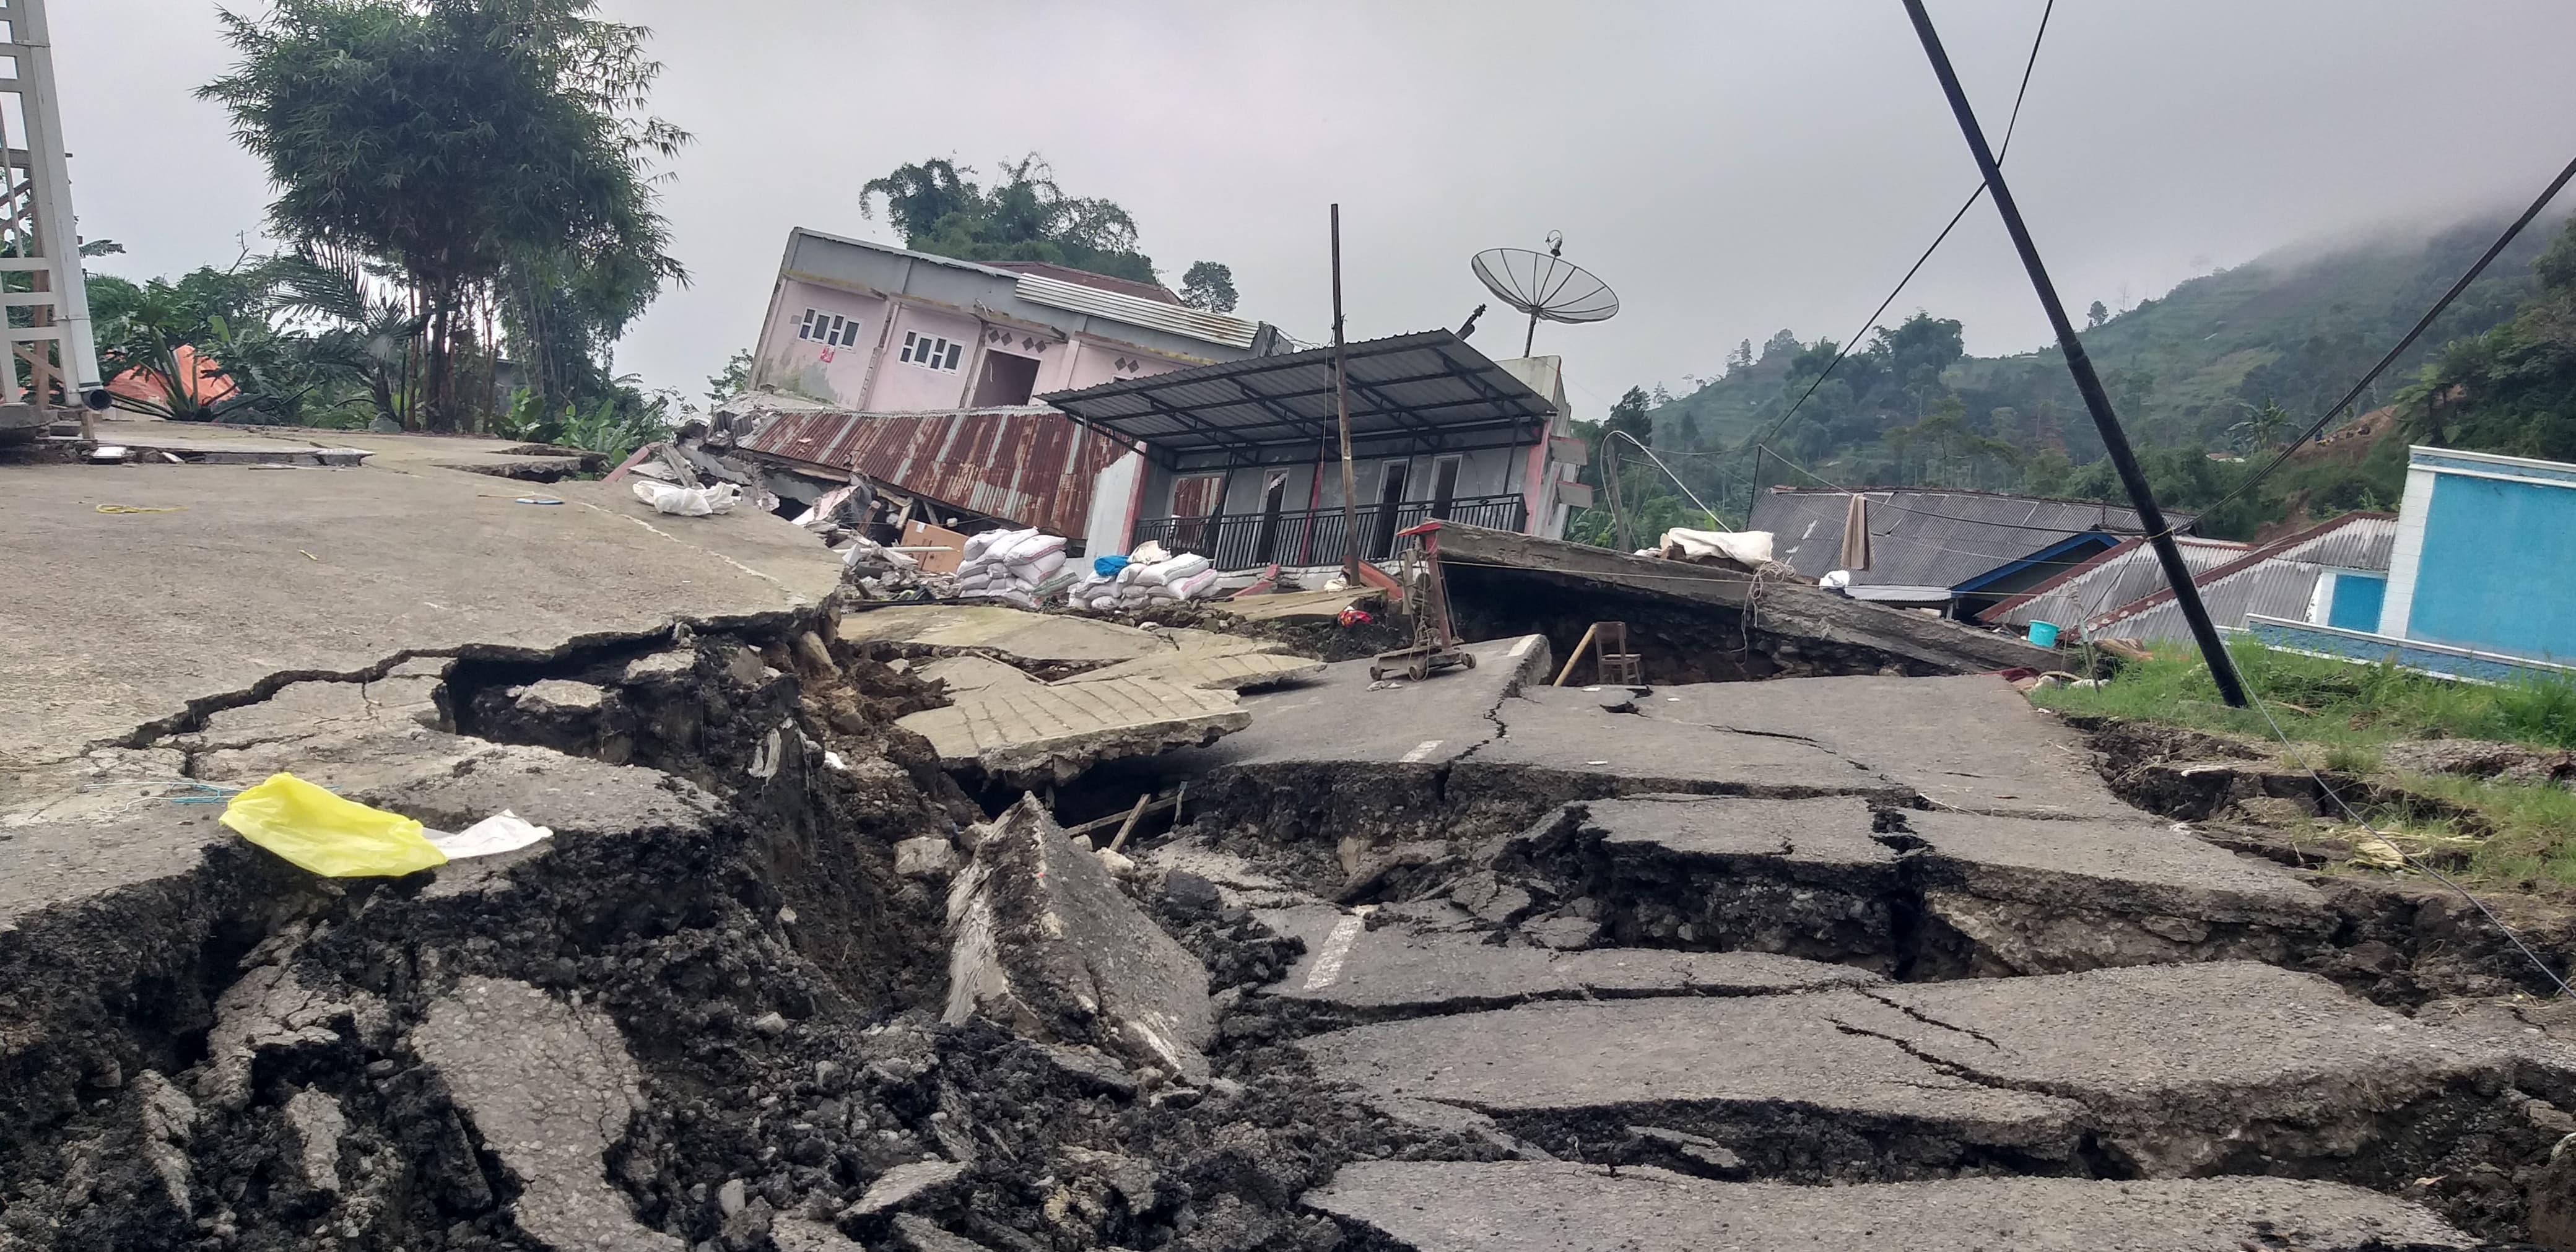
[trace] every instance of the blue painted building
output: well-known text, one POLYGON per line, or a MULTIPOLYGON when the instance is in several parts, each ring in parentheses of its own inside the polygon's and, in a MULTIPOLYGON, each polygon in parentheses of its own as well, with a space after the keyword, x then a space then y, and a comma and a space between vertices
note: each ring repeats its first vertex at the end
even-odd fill
POLYGON ((2358 570, 2320 578, 2306 621, 2255 615, 2247 623, 2257 637, 2279 646, 2368 660, 2391 658, 2416 668, 2491 681, 2531 672, 2555 671, 2576 658, 2576 464, 2414 446, 2385 578, 2358 570))

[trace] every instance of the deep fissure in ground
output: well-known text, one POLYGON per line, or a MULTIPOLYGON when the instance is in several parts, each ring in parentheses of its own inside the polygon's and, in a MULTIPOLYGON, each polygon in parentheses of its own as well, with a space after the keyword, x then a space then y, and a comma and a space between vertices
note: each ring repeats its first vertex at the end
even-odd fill
MULTIPOLYGON (((1296 1203, 1350 1159, 1539 1156, 1805 1182, 2014 1173, 2135 1176, 2093 1140, 2052 1156, 1947 1140, 1925 1128, 1779 1106, 1630 1108, 1608 1117, 1498 1118, 1489 1130, 1393 1116, 1322 1087, 1293 1040, 1331 1024, 1255 996, 1302 952, 1190 875, 1130 880, 1139 902, 1206 965, 1226 1022, 1207 1082, 1182 1082, 1106 1056, 1031 1043, 987 1022, 938 1024, 945 949, 940 873, 898 869, 898 843, 953 839, 988 815, 894 719, 942 698, 933 685, 834 643, 819 615, 752 628, 602 644, 550 659, 461 658, 440 685, 441 733, 653 773, 593 827, 559 820, 556 847, 450 881, 315 882, 240 844, 217 842, 185 878, 113 899, 62 932, 25 935, 0 973, 36 1007, 6 1024, 40 1040, 0 1083, 0 1247, 517 1248, 529 1240, 512 1209, 534 1204, 525 1160, 458 1081, 478 1060, 440 1045, 432 1024, 466 987, 528 987, 552 1006, 532 1018, 631 1059, 636 1099, 593 1146, 598 1176, 644 1237, 740 1252, 831 1237, 929 1247, 924 1220, 995 1249, 1332 1247, 1348 1233, 1296 1203), (924 1164, 943 1167, 898 1205, 869 1209, 871 1187, 924 1164)), ((1448 793, 1449 768, 1391 766, 1314 780, 1340 796, 1329 814, 1279 814, 1296 781, 1270 777, 1216 784, 1186 834, 1229 840, 1326 899, 1387 904, 1509 884, 1530 898, 1494 919, 1488 942, 1526 944, 1531 923, 1578 917, 1620 947, 1781 952, 1922 981, 2006 973, 1924 909, 1931 864, 1894 806, 1876 810, 1895 868, 1864 881, 1758 863, 1672 865, 1610 859, 1557 779, 1473 806, 1448 793), (1325 829, 1379 854, 1362 874, 1325 829)), ((2449 934, 2385 905, 2349 908, 2339 932, 2286 960, 2391 1005, 2455 993, 2484 966, 2433 969, 2449 934)), ((2551 1129, 2496 1092, 2465 1091, 2381 1115, 2391 1145, 2470 1129, 2516 1146, 2551 1129)), ((2346 1179, 2394 1191, 2425 1158, 2398 1145, 2367 1159, 2301 1158, 2249 1144, 2224 1169, 2346 1179)), ((2435 1199, 2471 1229, 2511 1233, 2520 1210, 2494 1188, 2435 1199)), ((416 815, 451 828, 484 814, 432 806, 416 815)), ((515 767, 466 758, 458 777, 515 767)))

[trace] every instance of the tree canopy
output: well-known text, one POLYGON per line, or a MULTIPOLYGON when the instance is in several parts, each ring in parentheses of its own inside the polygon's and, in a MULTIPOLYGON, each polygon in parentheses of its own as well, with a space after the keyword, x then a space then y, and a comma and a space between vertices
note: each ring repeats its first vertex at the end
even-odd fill
POLYGON ((976 169, 939 158, 903 165, 863 186, 862 210, 871 214, 882 197, 888 218, 911 249, 964 260, 1045 262, 1146 283, 1159 282, 1151 259, 1138 251, 1137 225, 1125 210, 1111 200, 1066 196, 1041 156, 1034 152, 1001 166, 1001 179, 989 187, 977 181, 976 169))
POLYGON ((668 282, 685 281, 656 202, 653 166, 685 143, 685 133, 644 113, 645 97, 661 66, 644 55, 645 29, 594 18, 595 0, 279 0, 261 17, 224 13, 225 32, 240 60, 200 93, 227 106, 239 141, 266 164, 274 188, 270 228, 313 260, 359 281, 393 282, 421 323, 418 415, 429 427, 454 428, 467 418, 456 358, 476 345, 475 323, 499 320, 550 402, 600 387, 604 349, 668 282))
POLYGON ((1217 313, 1230 313, 1237 307, 1238 295, 1228 266, 1210 261, 1201 261, 1193 264, 1184 274, 1180 294, 1184 303, 1196 308, 1217 313))

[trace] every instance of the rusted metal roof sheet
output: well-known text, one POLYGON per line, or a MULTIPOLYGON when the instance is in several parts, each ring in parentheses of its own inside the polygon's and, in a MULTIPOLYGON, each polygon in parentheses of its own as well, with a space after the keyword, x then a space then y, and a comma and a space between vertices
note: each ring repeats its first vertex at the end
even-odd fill
POLYGON ((736 441, 737 450, 839 477, 852 469, 883 484, 956 508, 1074 537, 1084 532, 1096 475, 1129 449, 1047 407, 1028 406, 932 413, 862 413, 843 410, 791 409, 759 413, 757 429, 736 441))

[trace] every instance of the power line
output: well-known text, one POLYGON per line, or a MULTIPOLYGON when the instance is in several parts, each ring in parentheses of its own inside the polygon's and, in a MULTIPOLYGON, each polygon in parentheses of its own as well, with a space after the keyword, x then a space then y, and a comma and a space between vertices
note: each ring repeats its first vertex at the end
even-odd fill
MULTIPOLYGON (((1754 446, 1766 443, 1790 421, 1875 324, 1988 189, 1982 181, 1856 333, 1838 349, 1837 354, 1785 414, 1753 442, 1754 446)), ((2048 0, 2033 41, 1996 160, 1999 167, 2009 147, 2055 0, 2048 0)))

